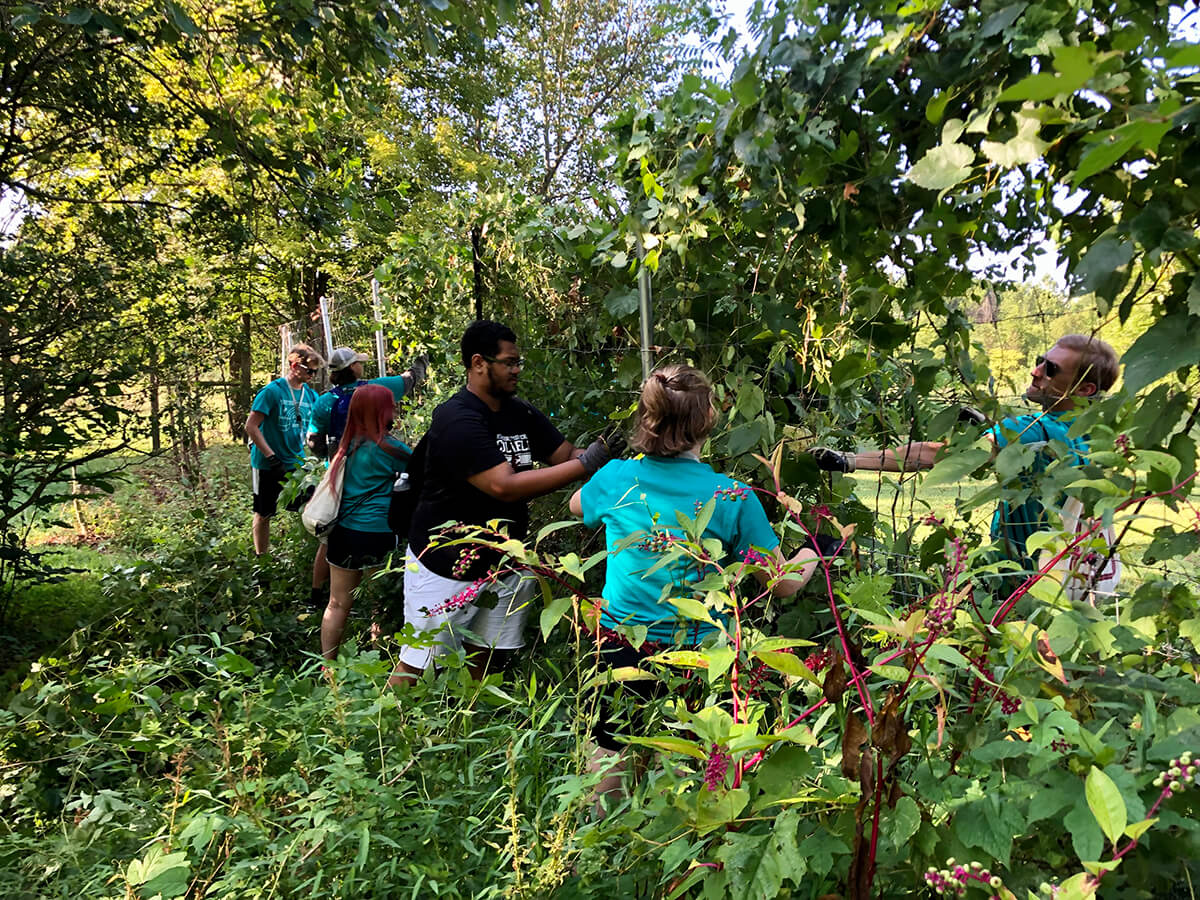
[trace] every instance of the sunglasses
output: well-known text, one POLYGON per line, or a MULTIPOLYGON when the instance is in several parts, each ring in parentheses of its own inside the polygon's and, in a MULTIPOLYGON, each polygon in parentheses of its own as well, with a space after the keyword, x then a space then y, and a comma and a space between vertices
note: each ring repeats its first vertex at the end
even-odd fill
POLYGON ((1047 376, 1054 379, 1062 370, 1062 366, 1048 359, 1043 355, 1036 356, 1035 366, 1042 366, 1047 376))
POLYGON ((483 355, 483 358, 490 363, 499 363, 511 370, 515 370, 520 368, 525 364, 525 360, 520 357, 514 358, 500 358, 483 355))

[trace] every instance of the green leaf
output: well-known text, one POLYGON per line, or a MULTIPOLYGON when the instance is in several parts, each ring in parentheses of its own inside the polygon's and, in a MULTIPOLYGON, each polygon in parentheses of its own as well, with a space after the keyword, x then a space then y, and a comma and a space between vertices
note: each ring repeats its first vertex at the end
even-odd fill
POLYGON ((1140 335, 1122 357, 1123 373, 1123 384, 1130 393, 1134 394, 1180 367, 1200 363, 1200 319, 1181 312, 1176 312, 1161 318, 1140 335))
POLYGON ((894 847, 899 850, 905 848, 909 840, 914 836, 920 825, 921 816, 919 807, 915 800, 908 796, 903 796, 897 800, 895 808, 886 814, 884 825, 884 832, 894 847))
POLYGON ((1080 859, 1097 859, 1103 851, 1104 837, 1095 818, 1084 804, 1078 803, 1063 817, 1063 823, 1071 837, 1074 850, 1080 859))
POLYGON ((802 678, 820 687, 821 683, 816 676, 796 655, 784 652, 772 650, 756 650, 751 654, 770 667, 787 675, 802 678))
POLYGON ((1088 805, 1104 833, 1114 844, 1124 831, 1127 823, 1127 814, 1124 801, 1118 788, 1111 778, 1097 767, 1092 766, 1086 780, 1085 792, 1088 805))
POLYGON ((939 485, 956 483, 964 479, 971 473, 990 460, 991 451, 980 448, 969 448, 963 450, 953 451, 937 462, 922 481, 922 489, 926 489, 939 485))
POLYGON ((572 596, 556 598, 552 603, 543 609, 540 615, 539 622, 544 641, 548 639, 555 626, 563 616, 572 606, 572 596))
POLYGON ((1083 155, 1072 179, 1073 185, 1077 186, 1090 177, 1111 167, 1127 153, 1136 143, 1136 137, 1129 135, 1119 136, 1115 129, 1099 134, 1099 140, 1089 149, 1083 155))
POLYGON ((958 143, 950 143, 931 148, 906 174, 906 178, 921 187, 933 190, 944 190, 954 186, 970 175, 975 153, 969 146, 958 143))
POLYGON ((697 742, 671 736, 637 737, 630 738, 630 743, 648 747, 669 753, 677 753, 686 755, 699 760, 707 760, 708 755, 697 742))
POLYGON ((1126 278, 1121 271, 1126 267, 1132 258, 1134 250, 1131 242, 1105 236, 1093 244, 1077 265, 1073 273, 1080 281, 1080 289, 1084 292, 1091 292, 1110 300, 1114 297, 1126 278))
POLYGON ((615 287, 608 292, 603 301, 606 309, 614 318, 620 318, 631 315, 637 312, 639 308, 639 294, 637 289, 631 288, 615 287))
POLYGON ((746 788, 736 788, 726 792, 713 794, 704 789, 697 793, 696 829, 703 835, 722 825, 726 825, 736 819, 749 803, 750 795, 746 788))
POLYGON ((1159 820, 1157 818, 1149 818, 1129 825, 1125 828, 1124 835, 1133 840, 1137 840, 1151 827, 1159 820))
POLYGON ((707 677, 710 684, 726 673, 738 655, 733 647, 727 645, 715 647, 707 651, 708 660, 707 671, 707 677))
POLYGON ((1031 116, 1018 116, 1018 134, 1004 143, 985 141, 981 142, 981 149, 990 161, 1004 168, 1011 168, 1015 166, 1030 163, 1040 158, 1049 144, 1039 139, 1038 134, 1040 125, 1039 121, 1031 116))

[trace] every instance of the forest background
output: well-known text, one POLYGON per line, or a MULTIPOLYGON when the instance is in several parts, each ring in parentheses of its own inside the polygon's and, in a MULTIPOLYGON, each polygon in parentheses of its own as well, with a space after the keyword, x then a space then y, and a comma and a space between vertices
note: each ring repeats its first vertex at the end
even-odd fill
MULTIPOLYGON (((708 5, 641 2, 198 2, 25 3, 0 8, 0 190, 7 220, 0 264, 0 646, 6 656, 0 768, 2 880, 10 896, 511 895, 906 896, 947 880, 981 893, 1189 897, 1197 829, 1186 787, 1196 735, 1196 509, 1191 506, 1200 347, 1196 7, 1163 3, 752 3, 749 48, 708 5), (413 432, 457 382, 456 337, 480 313, 514 325, 528 361, 522 391, 581 439, 629 415, 640 376, 637 275, 644 267, 653 283, 656 360, 691 359, 712 375, 724 412, 708 458, 788 500, 769 507, 787 534, 854 525, 853 549, 803 601, 693 657, 663 659, 664 672, 699 671, 710 690, 701 710, 666 709, 644 783, 610 820, 589 821, 582 735, 590 712, 578 618, 597 589, 596 539, 553 529, 511 555, 545 579, 539 649, 509 680, 474 686, 453 666, 399 707, 377 690, 389 649, 350 653, 331 686, 314 674, 312 622, 296 612, 309 544, 289 532, 266 593, 256 590, 239 498, 246 493, 240 428, 256 388, 279 369, 280 326, 314 337, 322 297, 367 349, 373 279, 378 285, 391 366, 428 351, 435 378, 408 421, 413 432), (994 500, 1066 490, 1119 533, 1130 576, 1110 603, 1073 605, 1036 572, 1010 597, 982 609, 963 584, 990 571, 981 547, 994 500), (1019 447, 987 466, 978 431, 953 425, 961 402, 999 418, 1018 399, 1034 356, 1066 330, 1103 335, 1124 355, 1121 388, 1081 417, 1095 452, 1088 466, 1022 480, 1019 447), (877 483, 820 477, 803 450, 814 444, 882 446, 908 436, 951 440, 934 473, 877 483), (1030 248, 1049 239, 1064 266, 1063 283, 1030 284, 1030 248), (779 692, 763 698, 748 683, 772 674, 779 692)), ((692 613, 754 605, 731 568, 692 613)), ((563 515, 555 498, 539 511, 543 522, 563 515)))

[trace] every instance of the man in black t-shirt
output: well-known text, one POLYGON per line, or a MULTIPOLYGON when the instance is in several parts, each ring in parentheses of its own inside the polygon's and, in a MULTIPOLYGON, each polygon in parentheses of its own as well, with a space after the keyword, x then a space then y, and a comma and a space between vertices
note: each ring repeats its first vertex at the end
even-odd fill
POLYGON ((463 648, 472 655, 469 669, 476 678, 482 677, 489 662, 523 646, 523 622, 536 583, 532 578, 498 568, 500 554, 478 543, 446 543, 464 538, 465 531, 445 523, 482 526, 498 518, 510 538, 524 539, 528 529, 528 500, 591 475, 620 449, 615 440, 599 438, 582 451, 566 440, 545 415, 515 395, 522 363, 511 328, 486 320, 469 325, 462 339, 462 359, 467 371, 467 386, 435 410, 429 431, 420 491, 410 527, 405 576, 405 616, 420 633, 438 638, 434 647, 403 647, 391 684, 419 675, 439 655, 463 648), (499 597, 493 609, 473 602, 485 592, 499 597))

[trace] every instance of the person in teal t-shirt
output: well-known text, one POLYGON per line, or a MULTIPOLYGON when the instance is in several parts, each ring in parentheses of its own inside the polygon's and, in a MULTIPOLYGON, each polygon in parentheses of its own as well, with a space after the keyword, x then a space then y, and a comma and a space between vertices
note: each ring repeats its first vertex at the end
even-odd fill
MULTIPOLYGON (((998 451, 1015 439, 1038 450, 1033 465, 1021 475, 1023 483, 1032 485, 1057 453, 1075 464, 1081 464, 1089 448, 1086 437, 1068 437, 1073 411, 1110 389, 1119 375, 1119 364, 1113 347, 1096 337, 1072 333, 1061 338, 1043 355, 1038 355, 1025 396, 1042 408, 1040 413, 1007 417, 985 432, 998 451)), ((931 467, 945 443, 936 441, 912 442, 897 450, 878 450, 853 453, 815 447, 812 453, 819 467, 840 473, 859 470, 909 471, 931 467)), ((1002 500, 993 516, 992 535, 1002 555, 1028 569, 1032 564, 1026 548, 1027 537, 1046 526, 1046 511, 1035 496, 1014 507, 1002 500)))
POLYGON ((389 434, 394 422, 395 402, 392 393, 382 385, 368 383, 354 392, 341 445, 330 464, 330 477, 342 477, 342 494, 338 518, 328 537, 328 561, 330 569, 330 592, 321 627, 321 650, 326 659, 335 658, 343 636, 346 621, 354 601, 354 593, 364 578, 383 564, 396 545, 396 538, 389 525, 388 514, 394 480, 406 468, 412 449, 389 434))
MULTIPOLYGON (((762 561, 757 577, 776 596, 791 596, 808 581, 817 565, 818 554, 807 546, 785 561, 779 541, 754 491, 704 464, 698 456, 716 418, 711 386, 701 372, 689 366, 673 365, 654 372, 643 386, 639 400, 637 430, 629 445, 643 456, 607 462, 570 500, 571 511, 591 527, 605 527, 608 558, 597 640, 603 667, 635 667, 663 646, 693 647, 718 629, 680 615, 670 598, 694 596, 690 584, 702 578, 700 568, 683 560, 654 569, 672 542, 684 536, 676 512, 692 517, 709 500, 716 498, 715 509, 702 537, 719 539, 728 562, 742 558, 762 561), (646 641, 634 649, 621 626, 646 626, 646 641)), ((599 797, 620 793, 623 770, 622 743, 616 742, 611 699, 606 693, 600 701, 600 720, 592 735, 599 746, 592 756, 594 770, 609 770, 595 790, 599 797)), ((644 703, 661 693, 663 683, 631 681, 624 688, 644 703)))
POLYGON ((293 347, 287 355, 287 374, 272 381, 256 394, 245 424, 246 434, 251 443, 250 452, 252 472, 253 514, 252 534, 255 554, 261 556, 269 552, 270 522, 277 509, 278 498, 287 475, 302 462, 304 455, 304 433, 313 408, 317 400, 317 394, 308 384, 314 374, 324 366, 324 361, 311 347, 301 344, 293 347))
POLYGON ((320 395, 310 417, 307 432, 309 448, 322 457, 333 456, 346 424, 345 409, 348 409, 348 402, 357 388, 367 384, 379 384, 390 390, 397 404, 425 381, 429 359, 423 354, 414 359, 407 370, 399 375, 363 380, 363 363, 368 360, 367 355, 346 347, 339 347, 331 354, 328 364, 332 389, 320 395))
MULTIPOLYGON (((423 354, 413 361, 408 370, 398 376, 385 376, 370 380, 363 380, 363 364, 369 357, 348 347, 339 347, 332 352, 328 364, 332 389, 320 395, 308 420, 307 436, 309 448, 322 459, 335 453, 346 424, 349 403, 356 389, 367 384, 381 385, 391 391, 396 404, 422 384, 427 374, 428 358, 423 354)), ((311 602, 315 606, 324 607, 326 594, 324 587, 329 578, 329 568, 327 560, 327 544, 322 542, 314 559, 311 602)))

